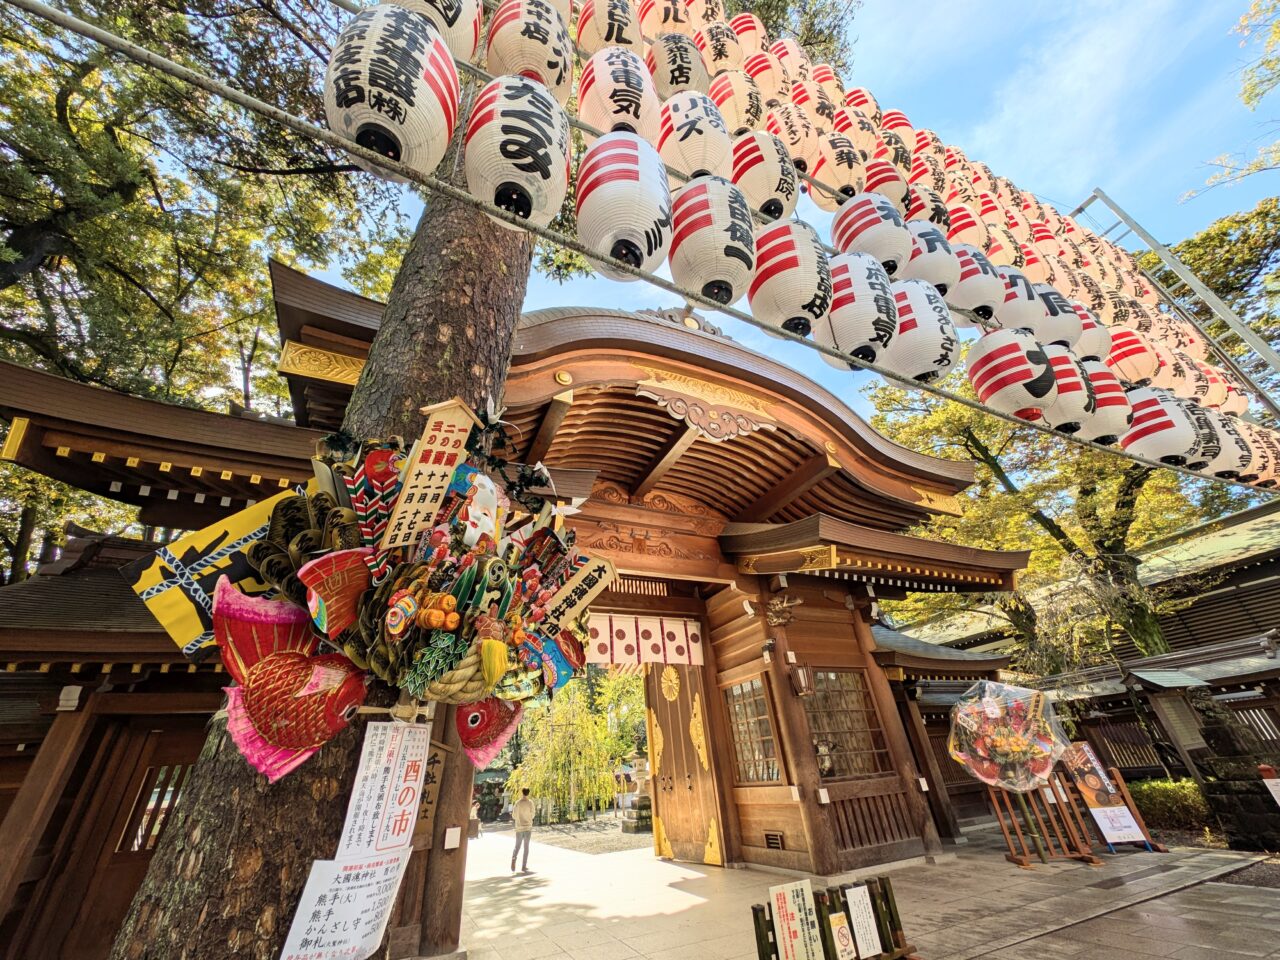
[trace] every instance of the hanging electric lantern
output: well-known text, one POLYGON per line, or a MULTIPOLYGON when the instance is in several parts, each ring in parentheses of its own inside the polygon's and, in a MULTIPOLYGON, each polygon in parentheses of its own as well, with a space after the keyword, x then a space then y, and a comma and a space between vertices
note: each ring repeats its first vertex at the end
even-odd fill
POLYGON ((1050 344, 1043 347, 1056 381, 1056 398, 1043 409, 1043 420, 1047 425, 1061 433, 1069 435, 1078 433, 1096 411, 1096 399, 1092 383, 1081 362, 1071 350, 1060 345, 1050 344))
POLYGON ((1280 445, 1272 431, 1242 420, 1236 420, 1235 427, 1250 446, 1250 462, 1245 471, 1238 477, 1241 481, 1263 488, 1275 486, 1280 473, 1280 445))
POLYGON ((646 64, 653 78, 657 95, 664 101, 677 93, 688 91, 709 94, 711 79, 700 52, 692 39, 681 34, 668 32, 656 37, 646 50, 646 64))
POLYGON ((1110 329, 1112 336, 1112 349, 1105 361, 1121 380, 1133 384, 1145 384, 1156 374, 1158 367, 1158 357, 1150 342, 1139 332, 1127 327, 1117 326, 1110 329))
POLYGON ((1081 270, 1078 275, 1081 289, 1081 294, 1078 299, 1092 312, 1097 315, 1101 324, 1100 312, 1105 304, 1105 296, 1102 288, 1090 274, 1081 270))
POLYGON ((1196 450, 1198 439, 1194 425, 1186 410, 1171 394, 1149 387, 1135 387, 1126 391, 1134 414, 1129 429, 1120 439, 1120 446, 1125 451, 1144 458, 1173 466, 1184 466, 1196 450))
POLYGON ((771 107, 790 99, 791 80, 780 60, 767 50, 748 55, 743 62, 743 71, 754 80, 759 89, 766 107, 771 107))
POLYGON ((1204 397, 1198 401, 1204 406, 1214 408, 1220 407, 1227 398, 1228 392, 1228 386, 1227 381, 1217 367, 1200 360, 1191 357, 1187 358, 1204 374, 1207 384, 1204 397))
MULTIPOLYGON (((464 169, 470 194, 537 226, 547 226, 560 210, 567 192, 569 176, 570 128, 567 115, 546 86, 524 77, 503 76, 488 82, 477 96, 465 134, 464 169)), ((498 224, 514 230, 513 226, 498 219, 498 224)))
POLYGON ((1053 273, 1051 269, 1046 263, 1034 246, 1026 243, 1020 243, 1020 249, 1024 258, 1022 270, 1032 282, 1041 283, 1051 282, 1053 278, 1053 273))
POLYGON ((810 72, 812 65, 808 56, 794 39, 786 38, 775 41, 769 45, 769 52, 773 53, 782 63, 792 81, 811 79, 810 72))
MULTIPOLYGON (((996 308, 1004 303, 1008 292, 1005 279, 987 259, 980 249, 972 245, 951 243, 952 248, 960 267, 959 279, 946 292, 946 300, 949 305, 958 309, 972 311, 981 321, 991 321, 994 317, 996 308)), ((955 317, 957 326, 970 327, 975 325, 963 317, 955 317)))
POLYGON ((609 46, 592 55, 582 69, 578 86, 579 117, 581 121, 604 132, 620 131, 634 133, 653 144, 659 135, 661 103, 647 68, 636 52, 616 46, 609 46))
POLYGON ((1107 445, 1114 445, 1128 429, 1132 416, 1131 405, 1122 383, 1113 371, 1102 360, 1081 360, 1081 368, 1088 378, 1094 397, 1095 407, 1092 415, 1085 417, 1075 435, 1079 439, 1107 445))
POLYGON ((759 17, 748 11, 734 16, 729 20, 729 24, 733 29, 738 38, 745 57, 760 53, 766 49, 769 43, 767 31, 759 17))
POLYGON ((729 24, 722 22, 713 22, 704 25, 696 32, 694 38, 710 73, 714 76, 729 69, 740 69, 744 61, 744 54, 735 32, 729 24))
POLYGON ((841 107, 836 110, 832 120, 833 129, 850 137, 863 156, 864 162, 873 155, 880 142, 878 130, 868 117, 853 107, 841 107))
POLYGON ((1045 310, 1044 305, 1034 290, 1030 281, 1020 270, 1012 267, 996 265, 996 271, 1004 283, 1005 291, 1004 300, 995 306, 994 315, 995 322, 1005 328, 1033 331, 1039 327, 1043 319, 1045 310))
POLYGON ((1135 326, 1134 322, 1141 313, 1140 307, 1137 302, 1113 290, 1103 290, 1104 302, 1099 314, 1100 319, 1109 326, 1121 325, 1135 326))
POLYGON ((893 338, 881 353, 879 363, 895 373, 922 383, 931 383, 945 376, 954 364, 959 347, 959 340, 947 304, 932 285, 922 280, 903 280, 890 283, 898 313, 898 326, 893 338))
POLYGON ((1193 374, 1176 353, 1158 341, 1149 341, 1157 356, 1158 367, 1150 382, 1151 386, 1168 390, 1178 395, 1191 395, 1192 389, 1193 374))
POLYGON ((865 115, 878 129, 882 119, 882 112, 874 95, 867 88, 857 87, 846 92, 843 105, 856 110, 865 115))
POLYGON ((1074 345, 1073 350, 1080 359, 1102 359, 1110 354, 1112 339, 1109 329, 1099 321, 1095 314, 1077 301, 1073 301, 1069 304, 1081 320, 1081 334, 1074 345))
MULTIPOLYGON (((897 307, 889 278, 876 258, 866 253, 848 253, 834 255, 830 260, 833 289, 832 301, 828 316, 814 325, 812 332, 815 342, 851 355, 868 363, 874 363, 891 342, 897 330, 898 318, 897 307)), ((826 362, 838 368, 848 369, 853 366, 821 353, 826 362)))
MULTIPOLYGON (((363 10, 346 23, 333 47, 324 81, 324 109, 329 128, 357 144, 427 175, 432 172, 442 159, 452 137, 459 109, 459 84, 453 58, 444 40, 426 17, 404 7, 382 4, 363 10)), ((403 183, 400 178, 353 156, 355 163, 383 178, 403 183)))
POLYGON ((458 60, 472 62, 478 48, 482 22, 483 6, 481 0, 389 0, 394 4, 409 9, 422 15, 430 21, 446 44, 452 56, 458 60))
POLYGON ((643 53, 646 40, 642 29, 639 8, 633 0, 581 0, 577 26, 576 41, 583 54, 590 57, 609 47, 620 47, 639 54, 643 53))
POLYGON ((746 291, 754 272, 755 244, 752 218, 747 202, 740 190, 719 176, 703 176, 691 180, 676 193, 673 205, 673 233, 669 254, 669 261, 673 280, 683 288, 696 290, 715 302, 727 305, 736 302, 746 291))
POLYGON ((1033 288, 1045 306, 1045 316, 1034 330, 1039 340, 1047 344, 1053 343, 1071 348, 1079 339, 1083 331, 1082 319, 1061 292, 1049 284, 1033 284, 1033 288))
POLYGON ((1209 457, 1202 471, 1210 475, 1225 479, 1235 479, 1248 470, 1252 457, 1252 448, 1239 429, 1237 421, 1217 410, 1208 410, 1207 416, 1214 429, 1219 441, 1219 448, 1216 455, 1209 457))
POLYGON ((899 110, 888 110, 883 112, 880 124, 882 133, 886 131, 894 133, 902 140, 909 153, 913 150, 916 140, 915 131, 905 113, 899 110))
POLYGON ((932 130, 925 128, 915 130, 915 142, 913 146, 913 154, 925 154, 934 157, 941 166, 945 163, 945 146, 938 135, 932 130))
POLYGON ((686 5, 692 22, 697 29, 707 24, 725 20, 725 9, 723 0, 686 0, 686 5))
POLYGON ((819 136, 819 157, 811 176, 816 183, 810 185, 810 196, 819 208, 829 212, 835 212, 844 201, 862 191, 864 187, 865 171, 860 155, 853 143, 845 134, 833 132, 819 136))
POLYGON ((764 105, 760 90, 752 79, 741 70, 728 70, 715 77, 710 84, 709 95, 720 111, 730 133, 738 137, 762 127, 764 116, 764 105))
POLYGON ((790 99, 793 104, 803 111, 819 134, 834 130, 833 120, 837 107, 820 84, 812 80, 798 80, 791 85, 790 99))
POLYGON ((994 410, 1030 421, 1039 420, 1045 409, 1055 402, 1057 391, 1055 375, 1044 349, 1030 334, 1020 330, 997 329, 985 332, 969 346, 966 356, 966 371, 980 402, 994 410))
POLYGON ((641 33, 645 38, 655 42, 665 34, 678 35, 692 40, 697 28, 691 21, 685 0, 640 0, 639 11, 641 33))
POLYGON ((944 236, 950 229, 949 214, 945 203, 937 193, 924 184, 917 183, 909 187, 906 205, 906 220, 927 220, 940 228, 944 236))
POLYGON ((686 91, 674 95, 662 104, 660 115, 660 131, 657 147, 665 164, 690 179, 726 171, 733 141, 717 108, 709 97, 701 93, 686 91))
MULTIPOLYGON (((1205 405, 1208 397, 1214 390, 1214 384, 1210 381, 1204 365, 1200 364, 1194 359, 1179 351, 1174 351, 1175 356, 1187 371, 1187 379, 1184 391, 1172 391, 1179 397, 1193 401, 1198 404, 1205 405)), ((1225 389, 1222 397, 1225 399, 1225 389)))
POLYGON ((1005 227, 999 224, 987 224, 987 241, 983 251, 994 265, 1020 267, 1026 262, 1019 243, 1005 227))
POLYGON ((1028 244, 1031 236, 1030 224, 1021 211, 1016 205, 1009 204, 1004 206, 1005 225, 1020 243, 1028 244))
POLYGON ((807 172, 816 164, 818 157, 818 139, 817 132, 805 114, 791 102, 780 104, 769 111, 765 120, 765 129, 779 138, 785 144, 797 170, 803 173, 807 172))
POLYGON ((908 178, 909 183, 913 185, 922 184, 939 194, 945 200, 945 194, 948 190, 947 179, 941 162, 933 154, 924 152, 916 152, 913 156, 911 169, 908 178))
POLYGON ((566 25, 553 5, 545 0, 504 0, 496 9, 490 25, 486 54, 488 69, 496 75, 524 76, 537 81, 550 90, 562 107, 572 94, 573 68, 573 47, 566 25))
POLYGON ((819 84, 832 102, 838 107, 843 104, 844 94, 843 83, 832 65, 824 63, 813 65, 810 72, 811 80, 819 84))
MULTIPOLYGON (((619 131, 600 137, 585 152, 578 169, 575 204, 579 236, 585 245, 641 270, 653 272, 665 258, 671 236, 672 207, 666 172, 658 152, 646 141, 634 133, 619 131)), ((597 272, 612 279, 628 281, 640 279, 602 262, 591 261, 597 272)))
POLYGON ((911 247, 911 235, 895 205, 881 194, 866 192, 849 199, 841 206, 832 223, 831 232, 833 245, 843 253, 862 252, 871 254, 879 260, 891 278, 895 277, 898 269, 909 258, 911 247))
POLYGON ((785 146, 775 135, 762 131, 747 132, 734 141, 732 149, 732 181, 744 194, 752 210, 769 220, 783 219, 791 216, 797 204, 799 187, 796 171, 785 146))
POLYGON ((762 227, 756 234, 757 267, 748 292, 752 313, 758 320, 802 336, 807 336, 813 325, 822 323, 829 313, 833 289, 829 263, 824 247, 810 226, 797 221, 787 221, 762 227))
POLYGON ((936 225, 926 220, 907 220, 906 225, 912 236, 912 247, 907 262, 898 268, 898 276, 902 279, 920 279, 929 282, 945 297, 948 291, 960 279, 961 265, 942 232, 936 225))
POLYGON ((1235 417, 1243 416, 1249 410, 1249 401, 1248 396, 1238 384, 1229 381, 1227 389, 1227 399, 1219 406, 1219 410, 1225 414, 1235 417))
POLYGON ((984 247, 988 235, 984 225, 974 214, 972 209, 966 204, 948 202, 948 213, 951 226, 948 232, 948 239, 953 245, 959 243, 966 244, 979 248, 984 247))

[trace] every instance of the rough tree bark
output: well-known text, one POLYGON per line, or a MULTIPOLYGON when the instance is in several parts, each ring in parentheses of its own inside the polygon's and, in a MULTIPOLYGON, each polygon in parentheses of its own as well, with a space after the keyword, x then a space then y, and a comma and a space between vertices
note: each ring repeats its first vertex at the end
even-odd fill
MULTIPOLYGON (((361 719, 295 771, 272 786, 247 766, 225 733, 225 721, 216 721, 172 823, 166 831, 114 947, 111 960, 277 960, 312 860, 333 857, 360 751, 364 723, 361 719)), ((532 256, 528 233, 505 230, 474 209, 452 200, 430 198, 393 286, 379 330, 347 410, 344 427, 357 437, 416 436, 422 428, 421 406, 458 395, 481 410, 489 397, 500 399, 509 365, 511 343, 526 289, 532 256)), ((447 824, 467 824, 471 793, 471 767, 463 752, 453 750, 437 805, 436 832, 427 866, 420 954, 430 957, 457 949, 466 840, 457 850, 444 852, 441 833, 447 824)), ((451 745, 458 744, 452 709, 439 711, 435 735, 451 745)), ((376 683, 370 701, 391 702, 392 691, 376 683)))

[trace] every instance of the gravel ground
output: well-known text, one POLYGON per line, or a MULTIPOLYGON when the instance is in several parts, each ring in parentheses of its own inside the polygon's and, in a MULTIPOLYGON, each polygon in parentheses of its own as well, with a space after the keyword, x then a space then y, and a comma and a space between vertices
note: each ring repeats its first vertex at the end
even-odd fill
POLYGON ((1275 889, 1280 889, 1280 856, 1273 856, 1268 859, 1249 866, 1244 869, 1220 878, 1217 882, 1268 888, 1275 889))
MULTIPOLYGON (((572 824, 559 824, 534 827, 532 839, 538 842, 590 854, 612 853, 618 851, 651 847, 653 842, 652 833, 624 834, 621 830, 622 818, 615 818, 611 813, 601 815, 597 820, 590 819, 572 824)), ((513 833, 512 825, 508 823, 484 824, 485 833, 513 833)))

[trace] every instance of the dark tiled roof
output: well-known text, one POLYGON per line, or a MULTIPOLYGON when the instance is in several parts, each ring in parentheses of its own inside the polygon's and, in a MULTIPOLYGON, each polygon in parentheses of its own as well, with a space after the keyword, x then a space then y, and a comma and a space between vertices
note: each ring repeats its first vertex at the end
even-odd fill
POLYGON ((35 576, 25 581, 0 588, 0 630, 86 630, 102 632, 164 633, 164 629, 152 615, 117 569, 109 567, 91 567, 55 576, 35 576))
POLYGON ((878 649, 889 650, 918 657, 942 661, 960 661, 964 662, 985 661, 999 658, 990 654, 976 653, 929 643, 909 636, 878 623, 871 626, 872 635, 878 649))

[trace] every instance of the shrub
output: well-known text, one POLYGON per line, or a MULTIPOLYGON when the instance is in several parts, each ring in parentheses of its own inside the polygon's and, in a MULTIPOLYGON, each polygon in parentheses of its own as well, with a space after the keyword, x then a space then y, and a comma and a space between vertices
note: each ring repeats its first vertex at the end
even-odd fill
POLYGON ((1199 786, 1194 780, 1153 779, 1130 784, 1129 789, 1135 804, 1150 829, 1183 830, 1197 832, 1216 826, 1199 786))

